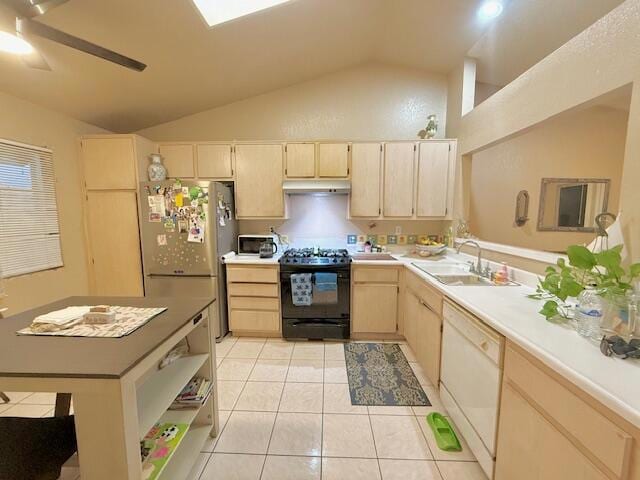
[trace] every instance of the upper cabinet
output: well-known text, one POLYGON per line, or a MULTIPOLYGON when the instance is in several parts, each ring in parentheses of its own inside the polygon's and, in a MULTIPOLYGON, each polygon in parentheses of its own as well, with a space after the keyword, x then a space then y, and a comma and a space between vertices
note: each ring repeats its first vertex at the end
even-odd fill
POLYGON ((175 143, 177 144, 161 144, 158 151, 163 158, 163 163, 167 170, 167 174, 168 178, 175 178, 186 179, 195 178, 195 149, 193 144, 175 143))
POLYGON ((204 143, 200 143, 196 145, 196 155, 197 177, 203 179, 214 179, 229 180, 233 179, 234 174, 233 159, 233 151, 234 147, 230 144, 204 143))
POLYGON ((315 153, 316 147, 314 143, 290 143, 285 146, 286 161, 285 170, 285 174, 287 178, 312 178, 316 176, 316 157, 315 153))
POLYGON ((352 145, 351 172, 351 184, 350 213, 351 217, 377 217, 381 215, 381 206, 382 166, 382 143, 355 143, 352 145))
POLYGON ((349 159, 350 147, 349 143, 320 143, 318 147, 318 177, 323 178, 347 178, 349 175, 349 159))
POLYGON ((86 137, 81 140, 81 154, 85 185, 88 190, 133 189, 137 188, 136 159, 134 145, 134 138, 130 136, 105 136, 103 137, 86 137))
POLYGON ((235 147, 235 160, 236 164, 235 181, 236 216, 240 218, 283 218, 285 215, 283 185, 284 157, 283 146, 279 144, 240 144, 235 147))
POLYGON ((420 143, 419 148, 417 175, 417 185, 416 216, 421 217, 444 217, 448 214, 450 197, 450 181, 453 165, 451 158, 452 147, 450 142, 433 141, 420 143))
POLYGON ((407 218, 411 218, 414 214, 414 186, 416 147, 416 143, 387 143, 384 147, 385 151, 384 168, 384 190, 383 213, 384 217, 407 218))

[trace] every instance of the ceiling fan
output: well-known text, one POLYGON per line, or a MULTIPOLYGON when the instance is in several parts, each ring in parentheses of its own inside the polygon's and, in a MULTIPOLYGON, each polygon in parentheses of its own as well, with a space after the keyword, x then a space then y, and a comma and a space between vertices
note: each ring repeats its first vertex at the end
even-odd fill
MULTIPOLYGON (((16 14, 16 36, 25 41, 34 36, 43 38, 95 56, 130 69, 141 72, 146 68, 145 64, 105 48, 41 23, 34 19, 51 9, 67 2, 69 0, 0 0, 0 4, 5 5, 16 14)), ((36 50, 31 47, 31 53, 23 54, 22 59, 29 67, 44 70, 52 70, 43 56, 36 50)))

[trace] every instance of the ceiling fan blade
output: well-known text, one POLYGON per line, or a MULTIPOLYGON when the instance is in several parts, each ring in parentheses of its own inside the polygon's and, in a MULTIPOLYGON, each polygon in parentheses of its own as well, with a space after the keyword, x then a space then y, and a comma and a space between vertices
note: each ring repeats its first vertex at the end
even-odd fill
POLYGON ((34 51, 34 52, 28 55, 22 55, 21 59, 28 67, 41 70, 50 71, 52 70, 48 63, 45 59, 38 51, 34 51))
POLYGON ((26 18, 32 18, 43 14, 47 11, 69 1, 70 0, 0 0, 0 3, 4 4, 13 10, 18 16, 26 18))
POLYGON ((145 64, 100 46, 66 33, 44 24, 24 18, 17 19, 18 32, 26 36, 35 35, 98 57, 136 71, 142 71, 146 68, 145 64))

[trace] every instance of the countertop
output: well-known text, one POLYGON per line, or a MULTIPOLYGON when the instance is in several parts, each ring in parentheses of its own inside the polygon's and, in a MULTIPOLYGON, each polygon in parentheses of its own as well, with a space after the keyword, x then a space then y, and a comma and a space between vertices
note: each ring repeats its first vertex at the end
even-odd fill
POLYGON ((253 265, 277 265, 281 255, 280 253, 276 253, 273 257, 269 258, 261 258, 257 255, 240 255, 234 254, 230 256, 225 255, 223 261, 226 264, 253 265))
MULTIPOLYGON (((581 337, 569 326, 551 323, 538 313, 543 303, 525 297, 534 291, 532 280, 536 276, 513 268, 514 280, 528 284, 519 286, 446 286, 412 264, 414 262, 433 262, 431 260, 392 254, 396 260, 354 260, 352 265, 403 265, 452 300, 480 318, 488 325, 521 347, 618 414, 640 428, 640 361, 608 358, 601 354, 597 345, 581 337)), ((466 261, 473 257, 447 254, 446 260, 466 261)))
POLYGON ((196 298, 135 297, 71 297, 0 320, 0 377, 120 378, 198 314, 212 303, 214 299, 196 298), (144 325, 127 336, 120 338, 70 337, 48 336, 29 336, 17 335, 16 331, 28 326, 36 316, 67 307, 81 305, 110 305, 144 307, 166 307, 167 309, 144 325))

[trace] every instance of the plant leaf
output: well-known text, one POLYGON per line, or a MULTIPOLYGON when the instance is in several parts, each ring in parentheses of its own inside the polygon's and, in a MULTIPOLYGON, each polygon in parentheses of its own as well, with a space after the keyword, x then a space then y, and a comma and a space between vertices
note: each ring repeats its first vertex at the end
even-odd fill
POLYGON ((629 270, 630 268, 630 276, 633 278, 640 276, 640 263, 637 263, 630 265, 629 270))
POLYGON ((571 265, 585 270, 591 270, 597 263, 594 254, 587 249, 586 247, 578 245, 573 245, 568 247, 567 252, 569 259, 571 265))
POLYGON ((548 320, 549 320, 558 315, 558 303, 552 300, 550 300, 545 303, 543 307, 540 311, 539 313, 543 315, 548 320))
POLYGON ((606 269, 608 274, 613 275, 617 277, 624 275, 624 270, 620 267, 621 261, 621 257, 619 249, 614 248, 600 252, 594 255, 598 265, 602 266, 606 269))

